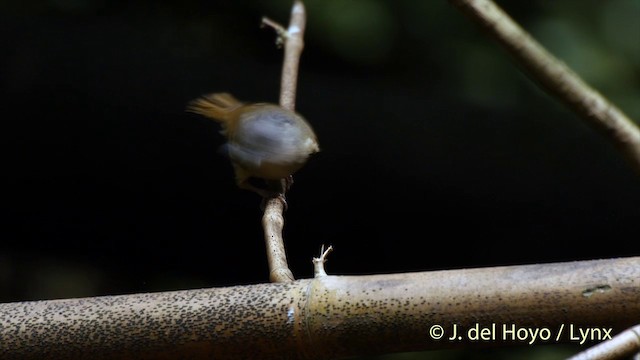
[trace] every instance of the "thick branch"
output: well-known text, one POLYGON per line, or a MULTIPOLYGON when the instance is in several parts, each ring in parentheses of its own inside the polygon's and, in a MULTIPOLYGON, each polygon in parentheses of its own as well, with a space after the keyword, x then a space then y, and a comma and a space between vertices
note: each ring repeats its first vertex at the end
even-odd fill
POLYGON ((502 46, 508 50, 525 72, 553 95, 567 105, 575 112, 593 126, 604 133, 626 156, 640 172, 640 128, 620 110, 587 84, 575 73, 551 54, 537 42, 494 3, 490 0, 449 0, 455 5, 486 29, 502 46))
MULTIPOLYGON (((293 111, 295 107, 295 99, 299 61, 303 46, 303 38, 306 21, 305 9, 301 1, 295 1, 292 8, 290 24, 287 30, 278 24, 266 18, 263 19, 263 24, 274 28, 278 35, 278 39, 285 44, 280 94, 280 104, 283 108, 293 111)), ((285 205, 282 198, 275 197, 266 200, 262 222, 263 226, 270 272, 270 281, 275 282, 289 282, 295 279, 288 267, 282 233, 284 223, 283 213, 285 205)), ((274 182, 276 186, 275 192, 285 194, 286 190, 285 181, 274 182)))
POLYGON ((612 335, 634 325, 640 317, 640 257, 618 259, 369 276, 324 276, 282 284, 263 284, 235 287, 47 301, 0 304, 0 359, 209 359, 213 358, 254 359, 280 359, 287 358, 314 359, 456 347, 515 345, 527 346, 545 343, 570 342, 569 325, 578 328, 612 328, 612 335), (530 338, 521 341, 502 331, 503 327, 549 329, 552 339, 529 344, 530 338), (476 326, 487 327, 496 324, 496 338, 474 341, 468 338, 468 330, 476 326), (437 339, 436 326, 443 326, 442 338, 437 339), (450 339, 455 324, 459 338, 450 339))

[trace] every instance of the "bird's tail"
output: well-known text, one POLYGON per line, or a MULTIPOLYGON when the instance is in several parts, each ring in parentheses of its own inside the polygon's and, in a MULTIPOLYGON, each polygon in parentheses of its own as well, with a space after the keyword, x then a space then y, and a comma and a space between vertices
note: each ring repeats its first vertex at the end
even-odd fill
POLYGON ((229 93, 211 93, 213 94, 208 94, 189 102, 186 110, 194 113, 199 114, 219 122, 227 122, 231 113, 243 104, 229 93))

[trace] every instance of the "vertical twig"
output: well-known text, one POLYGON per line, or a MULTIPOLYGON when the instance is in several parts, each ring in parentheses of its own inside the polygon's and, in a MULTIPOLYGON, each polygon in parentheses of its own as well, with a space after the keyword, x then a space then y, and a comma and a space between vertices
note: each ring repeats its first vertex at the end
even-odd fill
POLYGON ((295 104, 299 61, 304 45, 303 37, 306 25, 306 17, 304 5, 301 1, 295 1, 292 8, 290 24, 287 32, 287 36, 285 40, 285 44, 280 95, 280 105, 284 108, 293 111, 295 110, 295 104))
POLYGON ((490 35, 509 51, 516 61, 525 71, 529 75, 552 94, 567 105, 580 116, 606 135, 626 156, 632 163, 636 170, 640 171, 640 128, 620 110, 587 84, 575 73, 551 54, 516 23, 500 8, 490 0, 449 0, 456 6, 488 31, 490 35))
MULTIPOLYGON (((306 22, 305 8, 301 1, 296 0, 293 5, 288 29, 267 18, 262 19, 262 24, 271 27, 277 32, 278 38, 277 44, 284 43, 284 56, 282 72, 280 95, 280 104, 283 108, 294 111, 295 107, 295 102, 299 61, 304 45, 303 38, 306 22)), ((294 280, 293 274, 288 267, 286 257, 282 232, 284 221, 283 213, 285 204, 281 198, 271 198, 266 201, 262 222, 264 231, 270 274, 270 281, 275 282, 290 282, 294 280)), ((282 181, 279 185, 282 195, 287 190, 282 181)))
POLYGON ((328 276, 324 268, 324 264, 327 260, 328 255, 333 251, 333 247, 329 246, 325 251, 324 245, 322 245, 319 258, 313 258, 312 261, 314 268, 314 278, 323 277, 328 276))

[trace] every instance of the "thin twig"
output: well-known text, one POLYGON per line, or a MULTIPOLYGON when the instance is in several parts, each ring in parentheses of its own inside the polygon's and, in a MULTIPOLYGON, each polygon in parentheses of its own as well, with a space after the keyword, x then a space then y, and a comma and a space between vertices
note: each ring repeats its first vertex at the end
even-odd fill
POLYGON ((276 44, 279 48, 283 46, 287 37, 287 30, 283 26, 267 17, 263 17, 262 20, 262 25, 260 25, 264 27, 266 26, 271 27, 276 33, 278 35, 276 39, 276 44))
POLYGON ((516 61, 525 71, 529 75, 552 94, 563 102, 595 128, 603 132, 625 155, 632 163, 636 170, 640 171, 640 128, 621 111, 595 90, 586 83, 574 72, 551 54, 516 23, 500 8, 490 0, 449 0, 456 6, 485 28, 491 36, 510 52, 516 61))
POLYGON ((267 200, 262 219, 262 224, 264 233, 267 252, 268 265, 270 272, 269 277, 271 282, 290 282, 296 280, 288 267, 284 245, 284 240, 282 234, 282 230, 284 226, 284 216, 283 218, 284 205, 282 201, 277 198, 272 198, 267 200))
MULTIPOLYGON (((299 62, 300 56, 304 46, 303 37, 306 24, 306 17, 304 5, 301 1, 295 1, 292 8, 289 27, 285 30, 282 26, 266 17, 262 19, 262 24, 273 28, 278 36, 277 44, 284 44, 284 56, 282 72, 280 95, 280 105, 284 108, 294 112, 299 62)), ((287 264, 284 242, 282 231, 284 224, 283 212, 286 205, 281 197, 267 199, 262 220, 264 230, 270 274, 270 281, 275 282, 292 282, 294 278, 287 264)), ((283 181, 279 181, 278 192, 284 195, 286 188, 283 181)))
MULTIPOLYGON (((301 54, 304 47, 304 42, 303 38, 306 25, 306 15, 305 8, 302 1, 296 0, 293 5, 291 13, 290 23, 286 32, 286 36, 282 36, 278 30, 278 27, 274 27, 285 43, 280 94, 280 105, 284 108, 293 111, 295 110, 295 104, 299 63, 301 54)), ((267 22, 266 24, 273 27, 272 22, 267 22)))
POLYGON ((319 258, 313 258, 312 260, 314 267, 314 278, 328 276, 324 268, 324 264, 327 260, 328 255, 333 251, 333 247, 329 246, 325 251, 324 245, 322 245, 319 258))
POLYGON ((568 359, 569 360, 605 360, 624 359, 640 352, 640 324, 624 331, 610 339, 592 347, 568 359))

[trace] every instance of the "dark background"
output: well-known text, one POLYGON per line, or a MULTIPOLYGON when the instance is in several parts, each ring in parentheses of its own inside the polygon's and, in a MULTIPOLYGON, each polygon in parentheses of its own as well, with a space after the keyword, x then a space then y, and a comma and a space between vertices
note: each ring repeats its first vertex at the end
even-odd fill
MULTIPOLYGON (((2 127, 2 214, 0 225, 0 301, 12 301, 115 294, 267 282, 268 276, 257 195, 235 188, 231 166, 217 150, 224 141, 215 123, 183 111, 188 101, 207 92, 227 91, 244 100, 278 102, 282 51, 275 48, 273 31, 258 28, 262 14, 287 24, 290 1, 149 1, 53 0, 0 3, 0 112, 2 127)), ((290 266, 297 278, 312 277, 311 259, 324 243, 336 247, 326 267, 331 274, 366 274, 606 258, 639 254, 640 178, 606 138, 541 90, 517 69, 503 50, 446 1, 308 0, 309 21, 299 80, 297 108, 315 127, 322 150, 295 177, 286 218, 285 237, 290 266)), ((640 2, 631 0, 501 2, 507 11, 540 41, 635 120, 640 117, 640 2)))
MULTIPOLYGON (((231 167, 217 149, 224 141, 216 124, 183 111, 188 101, 207 92, 227 91, 244 100, 278 102, 282 51, 275 48, 273 31, 258 28, 262 14, 287 24, 290 1, 157 1, 55 0, 0 2, 0 112, 2 127, 2 213, 0 225, 0 302, 90 296, 267 282, 268 276, 257 195, 235 188, 231 167)), ((309 19, 299 81, 297 108, 315 127, 322 149, 295 177, 296 182, 288 195, 285 236, 291 269, 298 278, 312 277, 311 259, 325 243, 336 247, 326 267, 331 274, 368 274, 605 258, 640 254, 637 237, 640 217, 640 178, 607 139, 528 80, 492 40, 445 1, 307 0, 309 19)), ((633 118, 640 119, 640 2, 634 0, 501 2, 505 9, 541 42, 633 118)), ((502 353, 483 353, 495 359, 502 353)))

